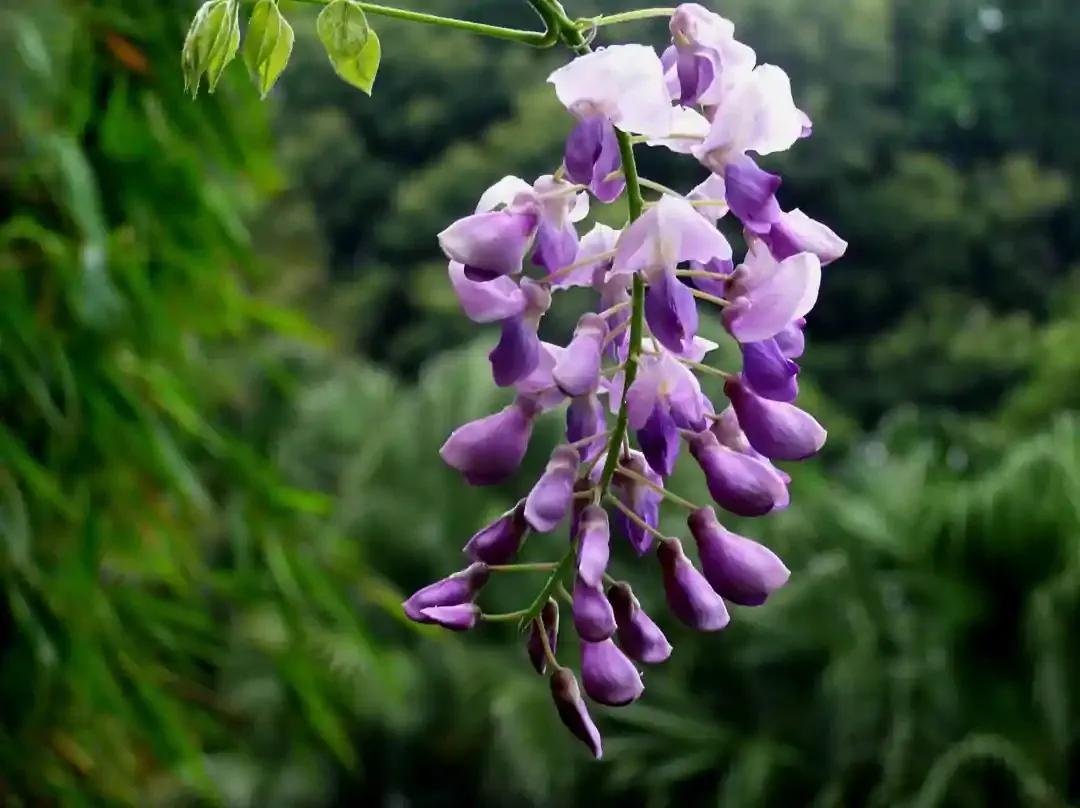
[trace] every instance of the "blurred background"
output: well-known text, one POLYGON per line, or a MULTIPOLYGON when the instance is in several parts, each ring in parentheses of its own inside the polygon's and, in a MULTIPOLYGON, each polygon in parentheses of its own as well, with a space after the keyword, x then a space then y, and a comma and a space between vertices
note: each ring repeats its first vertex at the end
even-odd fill
MULTIPOLYGON (((826 454, 795 468, 791 509, 741 528, 779 551, 794 575, 764 609, 739 609, 722 635, 697 637, 668 618, 652 564, 614 561, 677 645, 671 661, 647 674, 647 698, 627 709, 594 709, 607 739, 605 762, 594 764, 562 728, 511 627, 489 626, 461 637, 404 623, 401 596, 462 564, 461 544, 518 496, 557 438, 558 418, 544 420, 520 476, 500 489, 467 489, 436 455, 451 427, 499 406, 485 357, 495 335, 460 316, 434 236, 504 173, 530 177, 555 167, 570 123, 543 79, 566 55, 372 17, 385 53, 372 99, 336 79, 313 33, 315 7, 282 1, 298 37, 290 68, 264 104, 237 60, 214 96, 183 97, 179 52, 195 3, 142 0, 6 0, 0 24, 0 805, 751 806, 1063 806, 1080 799, 1080 47, 1076 0, 728 0, 713 7, 736 21, 739 38, 791 74, 797 102, 815 119, 814 137, 764 166, 785 176, 781 200, 827 222, 852 243, 846 258, 829 268, 809 330, 802 400, 831 430, 826 454)), ((415 0, 412 8, 532 28, 526 3, 503 0, 415 0)), ((702 178, 693 162, 643 152, 644 174, 684 189, 702 178)), ((665 23, 607 27, 600 40, 664 41, 665 23)), ((625 0, 566 0, 571 16, 628 9, 625 0)), ((674 487, 704 500, 694 469, 680 468, 674 487)), ((521 608, 522 592, 496 588, 492 607, 521 608)), ((552 538, 540 538, 528 552, 549 557, 552 538)))

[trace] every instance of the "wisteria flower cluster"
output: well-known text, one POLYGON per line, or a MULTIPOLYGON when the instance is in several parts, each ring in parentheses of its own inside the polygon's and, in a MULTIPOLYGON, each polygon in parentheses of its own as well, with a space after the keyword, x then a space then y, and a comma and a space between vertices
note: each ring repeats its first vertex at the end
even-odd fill
MULTIPOLYGON (((440 454, 471 485, 494 485, 512 478, 523 460, 536 419, 564 407, 566 442, 554 449, 542 475, 520 501, 469 539, 463 550, 473 563, 415 593, 402 604, 409 619, 462 632, 482 621, 518 620, 533 668, 547 676, 561 721, 600 758, 602 742, 573 671, 559 662, 559 596, 568 601, 581 648, 581 678, 586 696, 603 705, 622 706, 637 700, 645 689, 638 666, 662 663, 673 647, 627 584, 609 576, 612 524, 639 557, 655 552, 669 608, 679 621, 698 631, 718 631, 730 622, 726 603, 758 606, 788 580, 789 570, 768 547, 725 529, 712 506, 700 507, 665 487, 684 444, 702 471, 714 504, 736 516, 755 517, 788 507, 790 479, 773 461, 798 461, 819 452, 827 434, 814 418, 795 406, 806 318, 817 299, 822 267, 842 256, 847 244, 822 223, 779 204, 780 177, 760 168, 755 158, 783 151, 811 134, 811 121, 794 103, 788 76, 735 38, 733 23, 695 2, 571 21, 558 0, 527 0, 545 24, 545 31, 521 30, 354 0, 310 0, 323 5, 315 29, 339 77, 370 95, 383 48, 367 14, 459 30, 543 49, 563 42, 578 55, 548 78, 573 120, 560 166, 532 182, 508 175, 483 192, 474 211, 438 234, 451 283, 466 316, 478 324, 498 324, 499 339, 489 355, 494 382, 515 395, 506 408, 455 429, 440 454), (700 163, 705 178, 685 195, 637 174, 635 144, 667 149, 700 163), (529 606, 507 614, 484 613, 476 601, 492 573, 545 572, 548 577, 529 606), (596 303, 579 320, 565 347, 541 340, 538 326, 559 292, 575 286, 593 290, 596 303), (591 50, 588 39, 605 25, 668 16, 672 44, 660 55, 645 45, 623 44, 591 50), (699 301, 716 310, 743 355, 739 372, 724 371, 704 361, 717 345, 698 335, 699 301), (570 541, 556 562, 513 563, 529 533, 552 533, 568 518, 570 541), (686 525, 697 546, 697 567, 678 540, 659 531, 660 505, 665 502, 690 510, 686 525), (593 203, 609 205, 624 198, 629 217, 620 231, 601 224, 579 233, 593 203), (702 393, 697 374, 722 376, 727 404, 720 409, 702 393), (741 225, 746 248, 740 263, 717 222, 728 217, 741 225), (646 202, 642 188, 660 195, 646 202)), ((274 0, 256 0, 242 38, 238 0, 206 0, 192 22, 181 56, 186 85, 195 95, 204 77, 212 93, 243 41, 243 58, 260 93, 269 93, 290 59, 294 33, 274 0)))
POLYGON ((554 450, 542 475, 519 502, 467 540, 469 566, 416 592, 403 603, 410 619, 462 631, 484 620, 520 620, 533 668, 548 676, 557 712, 568 728, 599 758, 602 742, 572 670, 559 661, 559 596, 567 599, 581 647, 581 680, 586 696, 603 705, 628 705, 644 692, 639 666, 664 662, 673 646, 627 584, 607 575, 612 533, 623 536, 637 556, 656 555, 669 609, 679 621, 698 631, 720 631, 730 622, 726 603, 758 606, 787 581, 790 571, 768 547, 725 529, 713 505, 699 507, 665 488, 684 445, 702 471, 715 506, 741 517, 762 516, 789 506, 789 477, 773 463, 806 459, 821 449, 827 432, 795 402, 806 318, 817 298, 822 267, 842 256, 847 244, 822 223, 780 204, 781 177, 760 168, 757 158, 788 149, 811 134, 811 121, 794 103, 788 76, 779 67, 758 63, 754 50, 735 39, 733 23, 698 4, 686 3, 670 16, 671 45, 660 55, 647 45, 625 44, 589 50, 580 37, 568 41, 580 54, 548 78, 572 119, 561 166, 532 182, 506 176, 484 191, 474 211, 438 234, 451 282, 465 314, 476 323, 498 325, 499 338, 489 355, 495 385, 513 390, 514 400, 506 408, 455 429, 441 449, 442 459, 472 485, 502 484, 519 469, 537 417, 565 407, 566 442, 554 450), (635 143, 669 149, 701 164, 705 178, 685 194, 638 176, 632 158, 635 143), (492 573, 534 571, 550 573, 533 604, 508 615, 486 615, 476 601, 492 573), (560 291, 582 286, 595 292, 593 309, 582 315, 565 346, 542 341, 537 328, 560 291), (706 364, 714 344, 698 335, 700 303, 716 311, 742 353, 741 371, 725 371, 706 364), (549 563, 513 564, 529 533, 551 533, 569 519, 571 543, 560 559, 549 563), (664 501, 690 510, 686 526, 698 549, 696 566, 680 541, 659 531, 659 508, 664 501), (626 195, 631 219, 620 231, 598 223, 582 235, 578 230, 594 203, 611 204, 626 195), (746 247, 740 262, 716 223, 728 216, 740 223, 746 247), (697 375, 723 376, 726 402, 719 406, 704 395, 697 375), (654 202, 642 199, 642 188, 659 193, 654 202))

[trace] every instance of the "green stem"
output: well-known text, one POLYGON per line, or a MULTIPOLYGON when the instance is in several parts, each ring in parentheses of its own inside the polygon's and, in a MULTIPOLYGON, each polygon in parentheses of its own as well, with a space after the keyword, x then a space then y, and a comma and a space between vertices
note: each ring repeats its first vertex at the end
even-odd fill
POLYGON ((621 466, 617 468, 617 473, 634 480, 648 487, 663 497, 671 502, 689 510, 698 510, 699 506, 677 495, 663 487, 658 485, 647 477, 621 466))
POLYGON ((624 12, 593 18, 585 18, 577 21, 578 27, 587 29, 591 27, 599 27, 657 17, 671 17, 675 11, 675 8, 667 7, 658 7, 624 12))
POLYGON ((667 186, 655 181, 644 178, 639 178, 639 182, 641 186, 657 191, 663 194, 674 196, 679 198, 683 198, 685 196, 667 186))
POLYGON ((629 519, 648 533, 662 540, 667 538, 662 532, 650 525, 635 512, 630 508, 613 496, 607 496, 607 501, 613 505, 629 519))
MULTIPOLYGON (((366 2, 357 2, 353 3, 369 14, 466 31, 474 34, 522 43, 539 48, 546 48, 555 45, 559 39, 559 29, 550 15, 540 14, 545 23, 546 30, 542 32, 522 30, 431 14, 366 2)), ((321 5, 325 5, 331 0, 298 0, 304 2, 321 5)))
POLYGON ((513 612, 497 614, 481 614, 480 619, 485 622, 509 622, 514 620, 518 620, 526 614, 527 610, 524 609, 513 612))
MULTIPOLYGON (((633 278, 628 356, 625 366, 625 380, 615 427, 610 436, 605 464, 596 495, 596 501, 600 502, 609 489, 615 470, 621 446, 626 436, 628 419, 626 393, 636 376, 643 332, 645 284, 640 275, 636 273, 633 278)), ((554 0, 527 0, 550 28, 555 29, 562 40, 577 53, 589 52, 589 48, 579 28, 567 17, 559 4, 554 0)), ((629 219, 631 223, 640 216, 644 207, 630 135, 616 129, 627 192, 629 219)), ((560 562, 526 612, 519 625, 522 629, 538 616, 553 591, 572 568, 576 553, 576 541, 572 541, 560 562)))
POLYGON ((526 572, 549 572, 553 570, 557 567, 558 562, 539 562, 537 563, 526 563, 502 565, 488 565, 489 571, 497 573, 526 572))
POLYGON ((726 380, 730 379, 732 374, 726 372, 701 363, 690 360, 680 359, 680 362, 688 367, 710 375, 717 376, 726 380))

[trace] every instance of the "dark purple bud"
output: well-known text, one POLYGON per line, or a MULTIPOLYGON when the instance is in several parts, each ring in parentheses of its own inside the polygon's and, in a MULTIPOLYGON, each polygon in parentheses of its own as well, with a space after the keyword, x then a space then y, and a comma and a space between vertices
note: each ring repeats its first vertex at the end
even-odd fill
MULTIPOLYGON (((663 496, 647 485, 617 473, 613 486, 615 495, 649 526, 654 528, 658 526, 659 518, 659 507, 663 496)), ((617 524, 639 556, 645 554, 651 546, 654 536, 620 511, 615 516, 617 524)), ((633 451, 621 460, 621 465, 651 480, 654 484, 662 487, 662 478, 649 466, 640 452, 633 451)))
POLYGON ((677 354, 681 354, 689 350, 698 328, 698 314, 695 299, 690 289, 678 280, 671 269, 665 269, 651 276, 644 303, 646 320, 652 333, 664 347, 677 354))
MULTIPOLYGON (((601 434, 606 426, 606 411, 604 405, 594 393, 572 399, 567 411, 566 437, 569 442, 576 443, 588 437, 601 434)), ((583 461, 590 460, 603 449, 605 442, 601 437, 578 447, 578 452, 583 461)))
POLYGON ((745 154, 726 164, 724 172, 726 198, 732 212, 742 223, 747 230, 758 235, 769 232, 772 226, 780 217, 782 212, 774 194, 781 184, 781 178, 760 169, 751 157, 745 154))
POLYGON ((486 583, 490 574, 486 564, 478 562, 445 578, 428 585, 417 591, 403 603, 403 610, 411 620, 424 623, 434 621, 423 614, 423 610, 433 607, 454 606, 470 602, 486 583))
POLYGON ((594 757, 599 760, 602 756, 602 746, 600 734, 589 714, 572 671, 567 668, 560 668, 552 674, 550 682, 552 696, 559 716, 566 727, 589 748, 594 757))
POLYGON ((609 525, 606 511, 598 505, 590 504, 582 512, 579 523, 578 544, 578 575, 585 584, 591 587, 600 587, 608 564, 610 548, 609 525))
POLYGON ((678 539, 664 539, 659 543, 658 551, 667 601, 673 613, 686 625, 700 631, 716 631, 724 628, 730 620, 724 601, 712 588, 704 577, 692 564, 683 551, 681 544, 678 539))
POLYGON ((680 447, 680 437, 677 424, 667 406, 658 402, 643 427, 636 434, 643 453, 650 467, 663 477, 670 476, 674 470, 680 447))
POLYGON ((516 506, 473 535, 464 547, 464 552, 472 559, 495 565, 508 563, 518 552, 529 529, 525 516, 525 500, 520 500, 516 506))
POLYGON ((463 631, 473 628, 480 614, 480 608, 475 603, 464 603, 451 606, 433 606, 421 610, 422 622, 430 622, 455 631, 463 631))
POLYGON ((575 397, 595 392, 599 385, 601 365, 601 353, 604 340, 608 332, 607 324, 598 314, 586 313, 579 321, 572 340, 560 356, 553 370, 553 377, 560 390, 568 396, 575 397))
POLYGON ((566 175, 572 182, 588 186, 595 197, 602 202, 609 203, 615 200, 622 192, 625 182, 622 176, 606 179, 621 166, 619 146, 613 125, 602 116, 585 118, 572 130, 565 143, 564 164, 566 168, 566 175))
POLYGON ((661 630, 641 607, 630 586, 622 581, 612 585, 607 592, 609 601, 612 605, 616 619, 619 644, 630 657, 642 663, 655 664, 668 660, 673 648, 661 630))
POLYGON ((571 511, 571 515, 570 536, 571 540, 578 536, 580 529, 580 521, 585 508, 590 504, 591 500, 577 495, 582 494, 590 490, 594 483, 588 478, 579 478, 574 485, 574 495, 571 511))
POLYGON ((560 226, 548 221, 543 220, 538 228, 534 252, 532 258, 533 264, 544 268, 550 273, 573 264, 577 255, 579 240, 577 231, 573 224, 568 222, 560 226))
POLYGON ((774 401, 758 396, 738 377, 731 377, 725 382, 724 391, 731 401, 739 423, 751 446, 763 455, 773 460, 800 460, 817 453, 826 441, 826 430, 809 414, 789 403, 774 401))
POLYGON ((786 358, 793 359, 799 358, 805 350, 805 337, 804 330, 806 323, 806 318, 800 318, 792 322, 777 334, 774 338, 781 352, 786 358))
POLYGON ((623 706, 637 699, 645 689, 640 675, 633 663, 615 644, 610 638, 598 643, 582 642, 582 680, 586 693, 595 701, 610 706, 623 706))
POLYGON ((537 332, 536 325, 523 316, 509 318, 502 321, 500 340, 489 355, 495 382, 500 386, 510 386, 529 375, 539 365, 541 345, 537 332))
POLYGON ((550 532, 559 524, 569 511, 573 500, 574 485, 580 460, 577 450, 567 446, 559 446, 554 450, 543 474, 527 496, 524 515, 530 526, 539 532, 550 532))
POLYGON ((725 598, 740 605, 755 606, 764 603, 769 594, 785 584, 791 574, 783 563, 772 551, 759 543, 726 530, 718 521, 712 508, 705 507, 692 512, 688 518, 689 528, 696 541, 704 575, 716 592, 725 598))
POLYGON ((530 438, 537 409, 527 398, 519 397, 514 403, 496 413, 468 423, 455 430, 440 449, 440 455, 448 465, 462 473, 468 483, 475 485, 491 485, 504 481, 517 470, 524 456, 530 438))
MULTIPOLYGON (((530 624, 530 631, 527 643, 527 649, 530 660, 535 670, 542 675, 546 672, 547 664, 547 657, 536 620, 530 624)), ((548 644, 553 654, 557 651, 557 647, 559 620, 559 612, 558 605, 553 599, 549 599, 541 611, 540 618, 544 626, 548 644)))
POLYGON ((581 639, 593 642, 599 642, 613 635, 616 627, 613 611, 600 586, 590 586, 578 576, 575 581, 572 609, 575 628, 581 639))
POLYGON ((777 401, 790 402, 797 398, 799 365, 784 355, 776 338, 771 338, 763 341, 741 344, 743 359, 743 374, 747 382, 759 396, 777 401))
POLYGON ((750 517, 763 515, 777 508, 787 506, 789 497, 785 483, 770 465, 747 454, 740 453, 720 444, 713 432, 705 431, 693 435, 689 440, 690 451, 703 471, 710 494, 720 506, 738 515, 750 517))

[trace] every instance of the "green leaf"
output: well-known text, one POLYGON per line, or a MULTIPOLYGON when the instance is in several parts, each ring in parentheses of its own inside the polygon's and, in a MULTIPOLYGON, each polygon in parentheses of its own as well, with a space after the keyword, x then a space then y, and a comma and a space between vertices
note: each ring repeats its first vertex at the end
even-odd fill
POLYGON ((240 37, 237 0, 208 0, 197 12, 189 29, 182 51, 182 65, 186 90, 196 97, 204 73, 208 79, 209 91, 213 93, 227 65, 235 56, 239 47, 240 37))
POLYGON ((351 0, 333 0, 318 16, 317 31, 335 71, 343 80, 370 95, 381 58, 381 46, 377 35, 369 26, 362 8, 351 0))
POLYGON ((250 17, 243 49, 243 58, 262 97, 265 98, 288 63, 294 41, 294 32, 278 8, 276 0, 258 0, 250 17))

